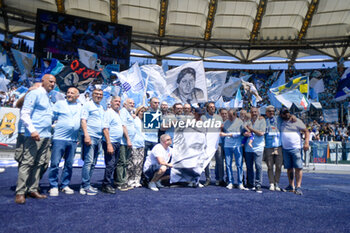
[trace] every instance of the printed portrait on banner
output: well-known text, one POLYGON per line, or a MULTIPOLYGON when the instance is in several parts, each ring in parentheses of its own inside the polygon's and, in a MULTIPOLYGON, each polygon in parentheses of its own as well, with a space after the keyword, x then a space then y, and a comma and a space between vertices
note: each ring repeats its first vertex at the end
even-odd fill
POLYGON ((207 94, 207 89, 204 69, 202 60, 198 62, 191 62, 170 70, 166 74, 166 78, 168 89, 172 97, 176 99, 177 102, 193 104, 207 102, 208 99, 207 94))

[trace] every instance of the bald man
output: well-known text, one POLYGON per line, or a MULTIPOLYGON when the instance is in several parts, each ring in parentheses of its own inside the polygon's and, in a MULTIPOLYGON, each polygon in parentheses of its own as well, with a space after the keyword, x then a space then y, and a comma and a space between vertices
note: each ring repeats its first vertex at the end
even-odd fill
POLYGON ((67 91, 66 96, 66 100, 60 100, 53 106, 54 120, 56 120, 52 142, 52 152, 49 172, 50 196, 58 196, 59 194, 58 176, 59 170, 59 164, 62 157, 65 159, 64 167, 61 178, 61 191, 67 194, 72 194, 75 192, 68 186, 71 180, 74 158, 77 146, 78 134, 80 127, 80 123, 82 107, 80 103, 76 102, 79 96, 79 90, 74 87, 70 87, 67 91))
POLYGON ((23 159, 19 166, 15 202, 18 204, 25 204, 25 194, 32 198, 43 199, 48 196, 43 195, 38 192, 39 183, 41 176, 47 168, 50 160, 49 148, 51 141, 52 117, 53 116, 52 105, 48 94, 53 90, 56 82, 56 78, 53 75, 47 74, 42 77, 42 86, 30 92, 26 95, 21 113, 21 119, 25 127, 25 138, 23 152, 23 159))

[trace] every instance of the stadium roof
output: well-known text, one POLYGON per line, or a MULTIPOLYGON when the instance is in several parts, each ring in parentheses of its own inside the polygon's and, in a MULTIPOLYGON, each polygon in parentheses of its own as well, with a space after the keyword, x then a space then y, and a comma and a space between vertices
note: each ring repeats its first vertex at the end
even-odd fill
POLYGON ((0 0, 1 13, 0 24, 0 29, 5 35, 12 34, 21 38, 20 33, 35 30, 35 21, 37 8, 128 25, 133 26, 132 49, 140 49, 149 52, 149 56, 158 60, 171 58, 172 54, 183 53, 193 55, 205 61, 216 61, 213 57, 226 56, 235 58, 225 62, 241 63, 246 64, 265 61, 259 60, 264 57, 281 57, 285 60, 277 60, 276 63, 311 62, 299 58, 315 55, 325 55, 330 58, 322 61, 332 61, 349 60, 350 52, 350 7, 349 0, 185 0, 0 0))

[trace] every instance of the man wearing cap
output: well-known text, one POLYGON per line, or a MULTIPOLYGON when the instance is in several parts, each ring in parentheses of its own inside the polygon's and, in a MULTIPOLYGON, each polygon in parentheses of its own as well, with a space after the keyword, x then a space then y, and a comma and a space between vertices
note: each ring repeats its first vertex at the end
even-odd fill
POLYGON ((283 160, 281 142, 280 129, 282 121, 281 117, 275 117, 275 110, 274 106, 270 105, 266 109, 266 126, 265 141, 264 158, 266 162, 268 169, 268 177, 270 185, 269 190, 274 191, 281 191, 279 184, 280 177, 283 160), (275 172, 273 171, 275 166, 275 172))
POLYGON ((309 134, 308 130, 303 122, 299 118, 294 122, 290 121, 292 117, 288 109, 284 107, 281 111, 280 115, 283 120, 281 127, 281 136, 284 166, 287 170, 289 184, 285 191, 294 192, 299 195, 303 194, 301 189, 302 175, 302 170, 303 166, 301 150, 302 148, 302 143, 301 132, 305 134, 305 141, 303 147, 304 151, 307 151, 309 148, 309 134), (296 181, 296 186, 295 188, 294 181, 294 174, 296 181))

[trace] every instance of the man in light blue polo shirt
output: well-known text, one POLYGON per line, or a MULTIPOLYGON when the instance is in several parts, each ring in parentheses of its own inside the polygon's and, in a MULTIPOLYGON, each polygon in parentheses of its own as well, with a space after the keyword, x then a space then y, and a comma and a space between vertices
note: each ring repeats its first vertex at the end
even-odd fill
POLYGON ((251 124, 248 124, 247 127, 251 132, 245 132, 243 136, 250 137, 252 132, 254 135, 254 139, 251 147, 247 142, 245 145, 246 159, 247 171, 247 186, 258 193, 262 193, 261 187, 262 183, 262 163, 263 153, 265 145, 265 141, 264 137, 266 129, 266 122, 264 118, 260 119, 259 109, 255 107, 252 107, 250 113, 251 111, 251 124), (255 162, 255 178, 254 175, 254 170, 253 166, 255 162))
POLYGON ((76 102, 79 96, 79 89, 72 87, 68 89, 66 96, 66 100, 59 101, 53 106, 54 118, 56 121, 52 143, 52 148, 51 163, 49 171, 50 196, 59 196, 58 182, 59 164, 62 157, 64 156, 65 162, 61 177, 61 191, 67 194, 72 194, 75 192, 68 186, 72 176, 73 163, 78 141, 78 135, 80 128, 81 111, 82 107, 80 103, 76 102))
POLYGON ((27 191, 29 196, 34 198, 43 199, 48 196, 39 193, 38 191, 40 176, 47 169, 50 159, 49 147, 51 142, 52 116, 53 116, 52 108, 49 96, 49 92, 53 90, 57 79, 52 75, 47 74, 42 77, 42 86, 28 93, 25 98, 23 107, 21 111, 21 119, 26 129, 25 133, 25 137, 23 157, 18 170, 18 176, 15 202, 19 204, 25 204, 25 195, 27 191))
POLYGON ((224 140, 225 159, 226 165, 226 169, 228 180, 228 185, 225 187, 228 189, 233 189, 234 179, 232 165, 233 157, 234 155, 237 171, 237 182, 239 190, 246 190, 243 184, 243 158, 242 145, 241 143, 242 139, 243 121, 237 117, 237 113, 235 109, 230 109, 228 113, 228 120, 226 120, 223 127, 223 131, 220 135, 225 137, 224 140))
POLYGON ((122 121, 126 127, 129 138, 129 142, 127 142, 127 138, 123 137, 121 141, 120 153, 116 168, 116 172, 114 174, 116 184, 119 190, 123 191, 127 191, 128 189, 133 188, 127 185, 127 168, 129 159, 131 155, 132 145, 136 132, 135 130, 134 113, 132 113, 134 109, 134 99, 126 99, 124 106, 119 113, 122 121))
POLYGON ((94 169, 97 162, 98 155, 101 148, 101 144, 103 124, 104 114, 104 109, 100 103, 103 97, 103 91, 100 89, 95 89, 92 93, 92 101, 86 102, 83 107, 81 117, 81 127, 83 132, 82 143, 82 157, 84 161, 84 164, 82 168, 82 182, 80 192, 80 194, 85 195, 97 195, 97 189, 91 186, 90 181, 94 169))
POLYGON ((119 158, 120 146, 121 141, 124 135, 127 141, 127 145, 131 145, 131 142, 129 138, 127 129, 122 121, 118 112, 120 107, 121 99, 119 96, 113 96, 111 100, 111 107, 106 111, 104 119, 103 130, 104 137, 102 143, 103 148, 104 152, 104 160, 106 165, 102 187, 102 191, 106 193, 115 194, 115 190, 112 186, 111 179, 119 158))

